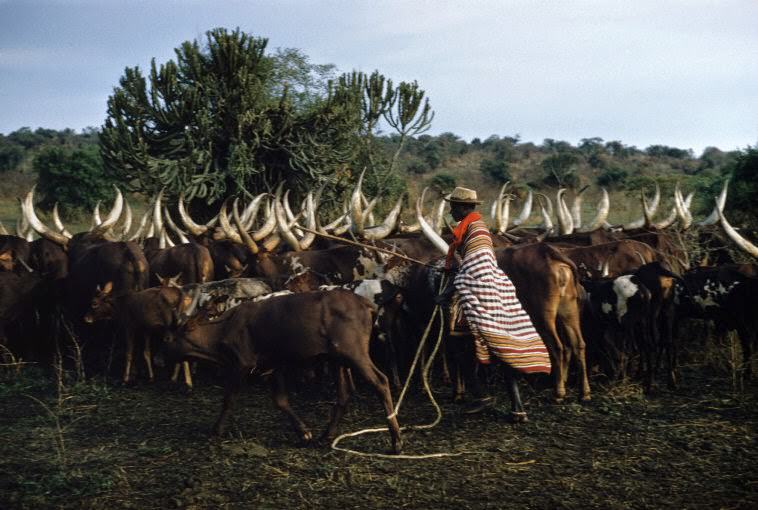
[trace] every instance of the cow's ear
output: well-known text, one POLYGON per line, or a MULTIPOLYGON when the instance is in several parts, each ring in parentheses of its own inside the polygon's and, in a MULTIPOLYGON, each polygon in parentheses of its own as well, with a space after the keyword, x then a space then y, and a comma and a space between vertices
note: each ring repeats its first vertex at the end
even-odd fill
POLYGON ((10 261, 12 258, 11 252, 9 251, 2 251, 4 252, 0 252, 0 261, 4 260, 6 261, 10 261))
POLYGON ((113 286, 113 282, 112 281, 108 281, 103 288, 102 291, 103 294, 110 294, 112 291, 113 286))

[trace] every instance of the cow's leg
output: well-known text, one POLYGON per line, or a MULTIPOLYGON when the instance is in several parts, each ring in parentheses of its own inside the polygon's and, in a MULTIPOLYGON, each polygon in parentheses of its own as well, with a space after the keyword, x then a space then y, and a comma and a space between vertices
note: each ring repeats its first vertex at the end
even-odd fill
POLYGON ((662 321, 663 335, 667 353, 668 384, 670 388, 675 388, 677 385, 677 367, 678 363, 677 356, 677 348, 676 341, 673 334, 674 316, 674 312, 673 307, 669 306, 664 315, 662 321))
POLYGON ((183 361, 182 364, 182 369, 183 367, 185 385, 189 388, 193 388, 193 383, 190 368, 189 362, 187 361, 183 361))
POLYGON ((376 367, 369 357, 368 352, 358 358, 351 359, 354 368, 358 371, 375 390, 381 401, 384 407, 387 418, 389 430, 392 442, 393 452, 400 453, 402 449, 402 441, 400 433, 400 428, 397 419, 394 415, 394 408, 387 377, 376 367))
POLYGON ((304 422, 295 414, 290 405, 287 392, 285 375, 283 370, 276 369, 272 381, 272 393, 274 405, 282 411, 289 419, 292 425, 303 442, 310 442, 313 438, 312 433, 304 422))
POLYGON ((560 321, 569 341, 569 348, 565 348, 565 352, 569 353, 566 359, 564 377, 567 377, 568 368, 572 354, 576 360, 577 368, 577 375, 580 386, 580 400, 585 401, 591 400, 591 392, 588 378, 586 360, 586 345, 582 335, 577 315, 572 315, 560 321))
POLYGON ((233 409, 234 404, 239 394, 243 379, 243 375, 241 371, 233 368, 231 368, 226 378, 224 386, 224 394, 222 410, 213 428, 213 435, 222 435, 225 429, 227 420, 233 409))
POLYGON ((154 383, 154 373, 152 365, 151 340, 151 336, 146 334, 145 339, 145 343, 143 351, 143 357, 145 361, 148 371, 149 381, 154 383))
POLYGON ((557 320, 557 306, 553 304, 551 299, 551 302, 545 303, 539 303, 538 306, 531 306, 535 313, 529 315, 533 318, 534 324, 547 347, 551 361, 554 381, 554 398, 556 402, 561 402, 565 397, 566 393, 564 372, 569 368, 563 365, 564 355, 564 346, 558 334, 556 322, 557 320))
POLYGON ((322 439, 333 439, 336 434, 337 425, 344 415, 349 401, 350 395, 346 374, 347 370, 345 367, 339 366, 336 371, 337 399, 332 410, 331 419, 326 430, 322 435, 322 439))
POLYGON ((125 362, 125 366, 122 381, 126 384, 130 382, 131 369, 133 361, 134 339, 132 334, 128 329, 124 331, 125 345, 126 345, 125 362))

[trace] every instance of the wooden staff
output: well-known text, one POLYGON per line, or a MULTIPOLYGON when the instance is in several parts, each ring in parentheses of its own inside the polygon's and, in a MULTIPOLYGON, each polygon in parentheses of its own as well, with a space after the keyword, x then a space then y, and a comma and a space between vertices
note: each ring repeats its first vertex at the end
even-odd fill
POLYGON ((439 267, 407 256, 387 249, 365 244, 355 241, 350 240, 329 234, 309 229, 298 225, 297 228, 301 230, 315 234, 322 237, 347 244, 388 254, 408 261, 417 264, 432 268, 439 269, 439 267))

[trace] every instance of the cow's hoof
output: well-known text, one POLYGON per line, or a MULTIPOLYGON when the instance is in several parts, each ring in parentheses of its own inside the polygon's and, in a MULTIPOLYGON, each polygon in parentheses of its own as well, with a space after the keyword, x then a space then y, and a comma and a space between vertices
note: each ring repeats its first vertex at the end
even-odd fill
POLYGON ((403 442, 402 440, 398 440, 394 443, 390 453, 397 455, 401 454, 402 452, 403 442))
POLYGON ((518 424, 527 423, 528 421, 527 413, 525 412, 518 412, 512 411, 510 414, 510 419, 512 424, 518 424))
POLYGON ((579 398, 581 403, 587 403, 592 401, 590 400, 592 400, 590 395, 585 395, 579 398))

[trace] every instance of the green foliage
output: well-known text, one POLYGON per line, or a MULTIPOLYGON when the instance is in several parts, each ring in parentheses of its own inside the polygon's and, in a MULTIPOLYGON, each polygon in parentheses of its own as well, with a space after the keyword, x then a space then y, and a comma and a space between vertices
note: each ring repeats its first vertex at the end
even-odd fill
POLYGON ((758 225, 758 215, 755 210, 758 203, 758 146, 748 148, 738 156, 732 167, 728 204, 730 211, 736 211, 738 219, 743 222, 750 224, 753 229, 758 225))
POLYGON ((70 213, 76 210, 92 210, 99 201, 107 201, 113 198, 112 178, 105 173, 97 146, 92 145, 79 149, 52 146, 44 148, 34 159, 33 168, 39 174, 37 189, 42 198, 41 205, 43 209, 51 209, 56 202, 60 203, 62 213, 70 213))
POLYGON ((484 175, 499 183, 503 183, 511 180, 511 175, 509 171, 509 164, 503 157, 494 157, 496 158, 485 159, 480 162, 480 170, 484 175))
POLYGON ((446 173, 440 173, 432 178, 430 182, 431 187, 435 190, 442 195, 446 195, 452 192, 452 191, 456 186, 456 178, 450 174, 446 173))
POLYGON ((563 150, 550 155, 543 160, 541 165, 544 172, 543 183, 549 186, 568 187, 576 187, 579 183, 579 179, 576 170, 576 166, 579 162, 579 157, 574 153, 563 150))
POLYGON ((617 164, 614 164, 606 169, 596 177, 596 183, 601 186, 612 188, 622 188, 629 175, 628 171, 623 167, 617 164))
POLYGON ((359 108, 355 97, 338 85, 318 95, 315 90, 330 71, 329 67, 312 66, 298 51, 285 51, 269 58, 265 53, 268 40, 251 36, 236 30, 214 29, 206 33, 206 43, 202 48, 197 41, 183 43, 176 51, 176 58, 158 66, 153 60, 148 78, 137 68, 128 68, 108 101, 108 114, 101 137, 103 158, 107 169, 129 189, 152 194, 166 186, 168 195, 185 194, 189 200, 199 198, 209 205, 230 194, 267 190, 283 179, 294 190, 303 190, 320 181, 331 179, 354 158, 353 137, 359 126, 359 108), (277 81, 282 78, 292 83, 294 97, 290 97, 290 86, 277 81))
POLYGON ((693 156, 691 150, 680 149, 663 145, 653 145, 646 148, 645 151, 648 155, 656 157, 669 157, 675 159, 691 159, 693 156))
POLYGON ((24 147, 7 139, 4 135, 0 135, 0 172, 12 170, 16 168, 20 164, 23 159, 25 150, 24 147))
POLYGON ((422 161, 417 159, 415 159, 410 162, 406 168, 407 172, 411 174, 423 174, 429 171, 429 167, 428 163, 422 161))

